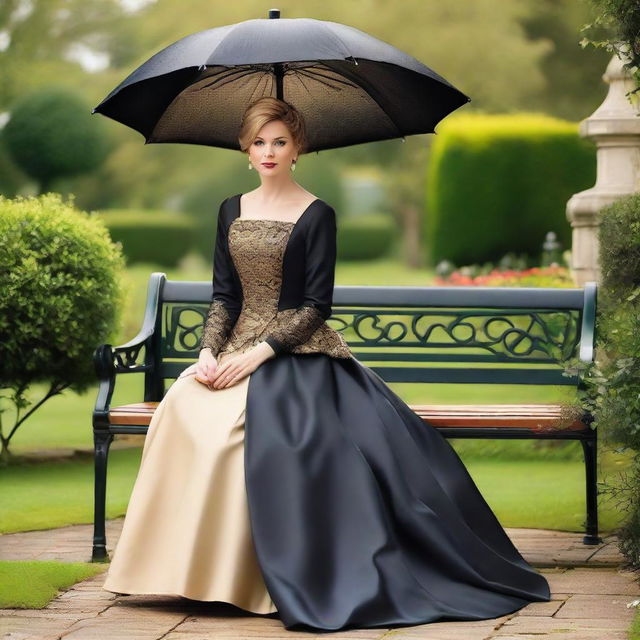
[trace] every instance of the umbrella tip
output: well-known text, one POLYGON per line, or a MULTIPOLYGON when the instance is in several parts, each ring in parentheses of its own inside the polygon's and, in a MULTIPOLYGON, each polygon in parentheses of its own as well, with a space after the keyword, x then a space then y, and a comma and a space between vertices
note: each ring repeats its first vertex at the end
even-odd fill
POLYGON ((276 19, 280 18, 280 10, 275 8, 269 10, 268 15, 269 19, 276 19))

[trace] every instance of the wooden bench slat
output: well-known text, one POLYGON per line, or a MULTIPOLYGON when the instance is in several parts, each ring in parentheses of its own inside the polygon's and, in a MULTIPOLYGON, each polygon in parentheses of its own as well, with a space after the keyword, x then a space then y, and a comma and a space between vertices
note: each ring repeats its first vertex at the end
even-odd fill
POLYGON ((151 419, 155 410, 160 402, 140 402, 111 408, 109 412, 109 423, 115 425, 133 425, 140 426, 149 425, 151 419))
MULTIPOLYGON (((558 421, 561 415, 562 405, 550 404, 542 404, 516 405, 410 405, 417 415, 437 427, 458 427, 463 428, 494 427, 498 428, 517 427, 531 429, 535 431, 558 430, 558 421)), ((112 408, 109 413, 109 422, 114 425, 130 425, 143 426, 149 424, 159 402, 141 402, 112 408)), ((584 430, 585 424, 577 419, 572 424, 561 427, 565 430, 584 430)))

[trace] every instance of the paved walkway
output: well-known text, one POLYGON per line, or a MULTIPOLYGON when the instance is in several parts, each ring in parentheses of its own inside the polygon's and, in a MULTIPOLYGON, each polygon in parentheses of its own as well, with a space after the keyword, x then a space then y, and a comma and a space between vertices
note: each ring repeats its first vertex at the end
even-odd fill
MULTIPOLYGON (((203 603, 179 597, 118 595, 102 590, 104 574, 92 577, 63 592, 42 610, 0 609, 0 637, 4 640, 104 640, 184 640, 266 638, 271 640, 332 637, 353 639, 416 640, 539 640, 543 638, 570 640, 625 640, 635 609, 627 605, 640 598, 640 589, 633 572, 624 570, 614 536, 607 536, 599 546, 583 546, 581 534, 532 529, 507 529, 508 534, 525 558, 545 575, 551 585, 552 601, 545 603, 533 603, 513 614, 491 620, 472 622, 446 622, 391 629, 360 629, 326 634, 286 631, 276 614, 263 615, 251 614, 226 603, 203 603)), ((49 530, 0 535, 0 560, 30 560, 90 561, 92 528, 89 524, 49 530)), ((111 555, 124 521, 120 518, 107 522, 108 549, 111 555)))

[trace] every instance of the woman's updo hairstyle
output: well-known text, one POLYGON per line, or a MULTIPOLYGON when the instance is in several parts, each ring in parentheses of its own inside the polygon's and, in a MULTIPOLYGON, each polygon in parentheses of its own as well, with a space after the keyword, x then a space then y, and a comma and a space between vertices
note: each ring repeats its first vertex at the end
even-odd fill
POLYGON ((293 139, 293 144, 299 149, 298 153, 305 153, 307 144, 306 130, 303 117, 295 107, 279 99, 271 97, 263 97, 251 103, 245 112, 242 119, 238 138, 242 152, 248 152, 250 146, 258 135, 263 126, 272 121, 280 120, 284 123, 293 139))

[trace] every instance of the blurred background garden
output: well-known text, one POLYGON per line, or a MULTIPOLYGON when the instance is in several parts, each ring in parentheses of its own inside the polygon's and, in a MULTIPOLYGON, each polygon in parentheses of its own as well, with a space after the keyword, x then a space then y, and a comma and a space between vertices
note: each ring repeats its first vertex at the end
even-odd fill
MULTIPOLYGON (((300 1, 279 3, 284 18, 309 17, 348 23, 404 50, 449 79, 473 100, 436 126, 436 133, 301 155, 294 177, 300 184, 333 206, 338 216, 337 285, 462 285, 575 287, 570 271, 572 231, 566 212, 570 196, 592 186, 596 179, 596 144, 580 135, 579 124, 601 105, 609 88, 602 77, 612 56, 606 49, 581 45, 583 26, 593 21, 594 7, 585 0, 471 0, 465 3, 300 1)), ((132 338, 141 327, 149 275, 158 270, 177 280, 211 280, 217 210, 223 198, 257 188, 259 181, 240 152, 186 144, 145 144, 140 134, 90 111, 109 91, 150 55, 189 33, 265 15, 265 4, 249 0, 231 6, 204 0, 5 0, 0 6, 0 196, 0 231, 12 200, 33 197, 40 200, 23 206, 42 215, 42 237, 54 238, 75 214, 84 224, 104 227, 85 248, 99 247, 111 271, 100 284, 118 304, 102 315, 99 297, 82 318, 96 330, 79 334, 82 323, 66 325, 70 344, 81 344, 89 354, 102 342, 121 344, 132 338), (57 212, 51 225, 44 220, 47 211, 57 212)), ((0 534, 93 521, 93 440, 91 416, 98 388, 90 359, 74 370, 75 386, 53 394, 13 432, 13 425, 29 411, 29 404, 14 401, 22 395, 33 406, 51 391, 44 379, 17 391, 8 380, 6 360, 0 399, 0 429, 14 457, 1 467, 0 534)), ((582 531, 584 515, 584 470, 579 442, 451 440, 504 525, 582 531)), ((522 386, 418 385, 391 385, 407 401, 429 403, 538 403, 572 401, 564 390, 522 386)), ((123 515, 140 460, 142 436, 116 437, 110 454, 107 517, 123 515)), ((0 297, 3 313, 25 295, 23 308, 44 303, 56 283, 39 282, 37 294, 11 279, 12 259, 24 250, 0 232, 1 268, 8 283, 0 297)), ((127 378, 113 396, 113 405, 140 401, 144 380, 138 375, 127 378)), ((602 473, 611 478, 629 463, 623 451, 602 451, 602 473)), ((615 506, 602 501, 600 524, 604 534, 621 521, 615 506)), ((100 272, 98 260, 74 253, 74 267, 87 273, 100 272)), ((23 325, 26 335, 38 336, 38 326, 23 325)), ((49 310, 40 323, 56 323, 49 310)), ((13 352, 11 367, 19 366, 21 357, 13 352)), ((4 322, 0 336, 9 341, 4 322)), ((40 277, 34 261, 32 279, 40 277)))

